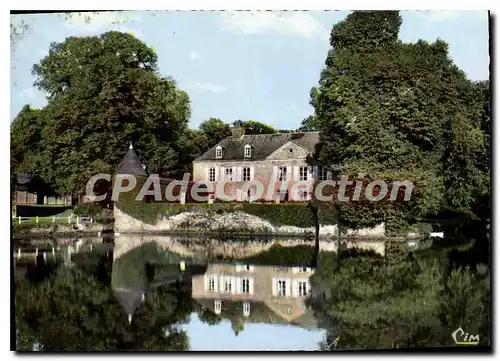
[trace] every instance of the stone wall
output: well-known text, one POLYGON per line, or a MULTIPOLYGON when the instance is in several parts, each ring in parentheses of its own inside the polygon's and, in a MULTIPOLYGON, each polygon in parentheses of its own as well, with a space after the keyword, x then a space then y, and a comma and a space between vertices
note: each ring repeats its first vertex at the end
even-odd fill
MULTIPOLYGON (((151 232, 161 232, 173 230, 200 231, 230 231, 253 232, 271 234, 290 234, 303 235, 307 234, 314 235, 314 227, 307 228, 303 228, 291 226, 285 226, 275 227, 269 222, 256 216, 239 211, 217 214, 208 214, 208 212, 186 212, 166 217, 160 217, 154 225, 148 224, 137 219, 121 211, 118 207, 114 207, 114 216, 115 222, 114 226, 115 232, 122 233, 151 232)), ((356 230, 347 230, 347 236, 378 237, 383 237, 385 234, 385 226, 382 224, 376 227, 356 230)), ((322 225, 320 228, 320 236, 333 236, 338 235, 338 229, 337 225, 322 225)))

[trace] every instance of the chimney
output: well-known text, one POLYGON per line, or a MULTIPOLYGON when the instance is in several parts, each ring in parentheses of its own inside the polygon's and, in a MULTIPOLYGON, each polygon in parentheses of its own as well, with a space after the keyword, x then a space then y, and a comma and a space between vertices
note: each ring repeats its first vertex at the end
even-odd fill
POLYGON ((232 135, 233 138, 238 139, 242 139, 245 133, 243 125, 243 122, 239 120, 237 120, 230 126, 232 135))

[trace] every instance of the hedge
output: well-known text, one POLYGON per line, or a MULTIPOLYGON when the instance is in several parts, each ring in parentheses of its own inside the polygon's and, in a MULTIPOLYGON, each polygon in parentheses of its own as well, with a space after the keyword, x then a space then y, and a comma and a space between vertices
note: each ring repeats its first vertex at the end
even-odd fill
POLYGON ((310 266, 315 264, 316 251, 315 247, 302 245, 291 247, 282 247, 278 245, 274 245, 269 249, 253 256, 248 257, 240 261, 262 265, 279 265, 284 267, 289 266, 310 266))
MULTIPOLYGON (((176 203, 148 203, 136 201, 134 199, 125 201, 121 199, 114 205, 123 212, 128 214, 133 217, 146 223, 154 225, 159 219, 186 212, 207 212, 218 214, 229 213, 238 211, 257 216, 262 219, 270 222, 272 225, 277 227, 285 225, 306 228, 315 227, 315 217, 310 205, 306 203, 283 203, 279 204, 273 203, 216 203, 212 204, 204 203, 180 204, 176 203)), ((325 214, 322 218, 324 220, 332 220, 333 223, 323 223, 326 224, 334 224, 334 217, 325 214)))

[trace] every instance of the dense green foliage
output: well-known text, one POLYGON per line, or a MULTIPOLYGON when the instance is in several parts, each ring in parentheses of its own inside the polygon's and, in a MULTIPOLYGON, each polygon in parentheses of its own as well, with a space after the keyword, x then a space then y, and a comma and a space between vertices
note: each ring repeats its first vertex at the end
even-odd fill
POLYGON ((470 334, 479 334, 481 345, 488 345, 490 341, 490 281, 488 275, 479 273, 465 265, 458 265, 454 268, 449 267, 450 259, 445 252, 439 252, 439 256, 415 253, 399 252, 385 257, 363 252, 350 251, 338 255, 332 254, 327 258, 324 253, 318 262, 318 269, 312 280, 314 296, 311 301, 313 309, 322 326, 327 329, 327 335, 320 348, 331 351, 342 349, 380 349, 455 346, 450 334, 459 327, 466 329, 470 334))
MULTIPOLYGON (((190 112, 188 95, 177 89, 173 80, 159 76, 157 69, 157 54, 143 43, 130 35, 117 32, 109 32, 95 37, 71 37, 60 43, 53 43, 47 56, 32 68, 37 78, 35 85, 47 94, 49 102, 45 108, 38 112, 46 124, 42 130, 40 158, 34 169, 57 191, 75 195, 86 183, 90 177, 98 173, 112 173, 126 151, 131 141, 150 162, 151 166, 161 171, 176 170, 179 134, 186 130, 190 112)), ((31 149, 31 144, 23 143, 24 149, 31 149)), ((17 117, 12 127, 16 127, 17 117)))
POLYGON ((342 174, 352 180, 360 177, 369 180, 380 179, 390 182, 396 180, 411 180, 415 186, 411 200, 407 202, 333 202, 341 220, 351 226, 370 226, 382 221, 400 224, 393 228, 403 227, 421 217, 437 213, 447 206, 469 213, 489 196, 489 83, 471 83, 449 58, 447 44, 440 40, 432 44, 422 41, 410 44, 403 43, 398 40, 401 17, 397 11, 367 12, 358 10, 333 27, 330 39, 331 46, 317 87, 311 91, 311 101, 316 113, 303 122, 303 127, 325 131, 315 161, 332 166, 340 166, 342 174))
MULTIPOLYGON (((129 325, 128 321, 109 284, 111 276, 111 258, 94 255, 84 258, 80 262, 75 259, 76 267, 61 267, 38 283, 26 279, 17 281, 15 286, 16 321, 18 350, 32 350, 33 344, 38 343, 43 351, 93 351, 134 350, 153 351, 186 350, 189 346, 186 333, 178 329, 174 324, 186 321, 192 308, 190 290, 179 290, 173 294, 164 287, 158 287, 151 290, 145 300, 134 316, 133 322, 129 325)), ((37 268, 37 273, 43 272, 37 268)))
POLYGON ((305 246, 283 247, 276 244, 269 249, 253 256, 241 260, 245 262, 264 265, 279 265, 285 267, 298 266, 296 265, 306 266, 315 265, 317 256, 316 249, 310 246, 305 246))
MULTIPOLYGON (((134 201, 131 194, 128 201, 122 200, 114 205, 122 211, 137 219, 149 224, 155 224, 159 219, 186 212, 204 212, 207 216, 238 211, 257 216, 277 227, 285 225, 294 226, 303 228, 314 227, 316 221, 310 205, 306 203, 284 203, 280 204, 270 203, 217 203, 211 204, 205 203, 183 204, 153 202, 149 203, 134 201)), ((335 224, 336 220, 336 215, 329 210, 319 211, 319 222, 322 224, 335 224)))

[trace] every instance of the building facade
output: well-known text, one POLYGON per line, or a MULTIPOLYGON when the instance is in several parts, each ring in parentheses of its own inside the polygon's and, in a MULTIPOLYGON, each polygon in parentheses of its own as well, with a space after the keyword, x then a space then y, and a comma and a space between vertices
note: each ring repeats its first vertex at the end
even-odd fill
MULTIPOLYGON (((312 156, 319 141, 320 132, 285 133, 258 135, 244 135, 242 127, 234 127, 232 135, 228 137, 193 161, 193 181, 211 182, 214 190, 223 189, 224 195, 238 201, 252 200, 279 201, 305 201, 310 199, 314 181, 331 179, 332 173, 323 166, 312 166, 308 164, 308 157, 312 156), (257 179, 264 189, 260 192, 256 185, 251 183, 257 179)), ((216 195, 221 199, 219 190, 216 195)))

